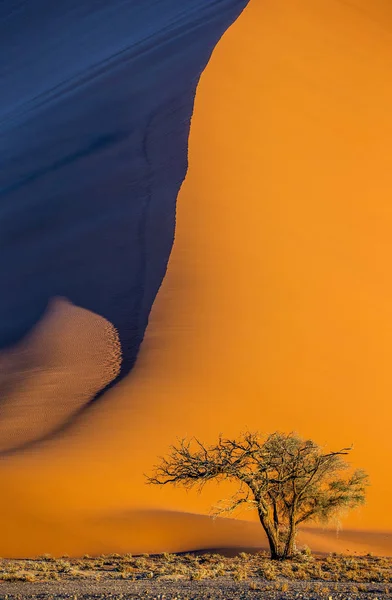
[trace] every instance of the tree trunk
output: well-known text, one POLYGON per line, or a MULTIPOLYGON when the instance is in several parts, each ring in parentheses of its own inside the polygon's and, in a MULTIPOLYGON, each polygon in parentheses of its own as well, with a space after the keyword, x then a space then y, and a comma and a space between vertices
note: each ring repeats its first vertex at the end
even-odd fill
POLYGON ((282 558, 282 557, 279 551, 279 544, 278 533, 272 522, 267 515, 263 514, 263 513, 259 508, 258 512, 260 521, 267 536, 269 544, 270 552, 270 556, 272 560, 278 560, 282 558))
POLYGON ((283 558, 288 559, 293 558, 295 551, 295 544, 296 534, 297 532, 293 516, 290 521, 288 533, 286 542, 283 555, 283 558))

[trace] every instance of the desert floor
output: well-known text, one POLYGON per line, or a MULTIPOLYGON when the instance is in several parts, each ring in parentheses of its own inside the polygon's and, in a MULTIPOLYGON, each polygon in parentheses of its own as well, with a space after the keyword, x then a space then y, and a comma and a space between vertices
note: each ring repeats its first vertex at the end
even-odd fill
POLYGON ((334 584, 333 589, 328 588, 317 583, 290 582, 288 589, 282 590, 282 584, 273 584, 257 579, 252 582, 236 582, 227 578, 223 578, 219 580, 197 581, 138 581, 134 582, 124 581, 99 582, 79 581, 55 583, 43 583, 39 584, 23 583, 2 584, 0 595, 0 600, 61 600, 65 599, 78 600, 102 599, 123 600, 137 600, 141 599, 162 600, 223 600, 256 599, 261 598, 267 600, 285 599, 290 600, 300 598, 304 600, 348 600, 392 598, 392 593, 386 592, 384 586, 376 584, 368 584, 360 592, 355 584, 334 584))
POLYGON ((170 600, 259 598, 272 599, 363 599, 392 598, 392 558, 373 556, 351 556, 334 554, 314 556, 305 549, 292 560, 280 562, 271 561, 265 552, 242 552, 229 556, 222 553, 198 553, 147 555, 138 556, 113 554, 96 557, 71 558, 67 557, 55 558, 48 555, 34 559, 18 560, 0 559, 0 599, 9 600, 42 599, 52 600, 69 598, 73 600, 107 598, 122 600, 141 599, 170 600))

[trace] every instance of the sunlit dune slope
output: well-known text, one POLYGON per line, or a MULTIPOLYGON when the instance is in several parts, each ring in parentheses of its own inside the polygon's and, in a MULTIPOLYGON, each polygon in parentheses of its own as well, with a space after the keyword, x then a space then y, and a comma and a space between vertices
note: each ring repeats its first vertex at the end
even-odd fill
MULTIPOLYGON (((392 129, 392 87, 390 76, 392 57, 392 11, 388 0, 279 0, 254 0, 218 45, 199 85, 190 138, 190 169, 178 201, 176 240, 167 275, 156 302, 139 359, 133 373, 80 420, 66 435, 27 454, 11 458, 2 465, 1 529, 0 553, 51 552, 94 553, 117 545, 121 551, 140 543, 140 550, 181 549, 197 541, 210 547, 223 544, 212 520, 173 520, 169 530, 166 515, 144 517, 142 532, 107 521, 102 526, 84 514, 114 514, 143 508, 205 513, 230 488, 211 484, 199 495, 178 489, 146 487, 143 475, 177 436, 196 435, 210 442, 221 432, 231 436, 247 427, 264 431, 295 430, 333 448, 354 443, 353 463, 368 470, 372 481, 367 506, 343 519, 344 530, 392 530, 391 485, 388 472, 392 459, 390 425, 392 318, 392 232, 390 148, 392 129)), ((322 537, 308 531, 308 544, 318 550, 349 550, 333 535, 322 537)), ((363 551, 373 543, 377 552, 391 552, 390 537, 369 541, 369 535, 356 534, 355 550, 363 551)), ((244 545, 254 539, 245 526, 240 535, 235 525, 223 543, 244 545)))

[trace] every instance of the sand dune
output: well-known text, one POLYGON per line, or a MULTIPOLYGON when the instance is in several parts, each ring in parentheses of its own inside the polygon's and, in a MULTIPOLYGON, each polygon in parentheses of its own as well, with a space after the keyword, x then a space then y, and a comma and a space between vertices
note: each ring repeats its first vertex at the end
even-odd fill
MULTIPOLYGON (((82 513, 73 513, 67 524, 58 520, 44 520, 24 519, 21 511, 19 525, 25 525, 25 538, 23 542, 6 527, 7 543, 6 547, 8 554, 15 557, 36 556, 42 554, 42 548, 45 543, 54 555, 70 554, 79 555, 83 546, 83 552, 91 555, 115 553, 130 553, 134 554, 147 553, 202 551, 219 552, 229 556, 242 551, 251 552, 268 551, 268 544, 260 524, 255 521, 235 519, 213 518, 207 515, 187 513, 176 511, 148 510, 116 511, 109 513, 95 513, 87 510, 82 513), (57 537, 52 534, 56 531, 57 537)), ((350 530, 326 529, 306 527, 300 531, 297 542, 297 548, 310 547, 315 554, 322 554, 332 552, 363 555, 370 553, 388 556, 392 555, 392 532, 350 530)))
MULTIPOLYGON (((0 77, 4 92, 0 98, 0 346, 3 370, 7 371, 7 353, 12 354, 8 366, 26 389, 21 405, 29 394, 30 375, 17 367, 17 352, 30 354, 25 345, 45 318, 48 308, 59 296, 76 307, 110 322, 121 346, 121 364, 115 375, 117 381, 133 370, 153 302, 164 276, 174 237, 176 199, 187 169, 187 147, 190 122, 198 80, 219 38, 245 7, 247 0, 186 0, 162 0, 157 8, 156 2, 104 2, 65 0, 61 3, 39 0, 33 5, 20 6, 19 0, 3 0, 0 9, 0 77)), ((65 415, 76 411, 65 405, 78 404, 73 395, 94 401, 106 387, 83 389, 84 379, 76 365, 73 375, 77 389, 67 395, 61 377, 61 364, 52 365, 50 355, 39 363, 62 391, 58 401, 65 415)), ((69 333, 62 333, 63 314, 58 327, 52 318, 40 343, 46 345, 46 337, 64 336, 64 369, 68 369, 69 338, 77 345, 79 321, 69 314, 69 333)), ((46 423, 19 438, 14 427, 0 448, 12 442, 16 447, 62 422, 49 416, 46 423)), ((0 400, 13 405, 18 401, 3 388, 0 400)), ((37 376, 33 379, 30 403, 35 403, 37 376)), ((48 386, 43 381, 40 388, 44 397, 48 386)), ((86 357, 85 370, 94 370, 86 357)), ((90 335, 88 323, 81 337, 90 335)))
POLYGON ((93 553, 111 548, 149 550, 256 544, 259 534, 255 523, 201 527, 203 517, 140 515, 139 509, 203 513, 230 489, 212 484, 200 495, 167 488, 158 490, 146 487, 143 475, 177 436, 196 435, 211 442, 221 430, 230 436, 245 428, 295 430, 333 448, 354 443, 353 464, 367 469, 372 481, 367 506, 345 518, 338 536, 334 532, 308 531, 300 538, 317 551, 337 551, 391 553, 391 484, 387 472, 392 459, 390 428, 392 297, 390 270, 392 215, 390 208, 392 181, 390 158, 392 87, 390 79, 392 16, 388 0, 253 1, 219 43, 199 85, 190 136, 190 169, 178 199, 177 232, 168 272, 153 309, 145 340, 135 370, 65 435, 27 455, 13 457, 1 465, 2 493, 0 555, 47 552, 93 553), (125 515, 95 523, 85 515, 125 515))
MULTIPOLYGON (((209 516, 166 511, 135 511, 130 514, 119 515, 96 521, 97 532, 102 531, 101 539, 110 540, 109 532, 113 533, 123 552, 139 553, 146 550, 150 553, 161 552, 165 549, 169 551, 208 550, 218 550, 228 555, 241 550, 250 551, 268 551, 268 544, 259 522, 220 518, 214 519, 209 516), (150 546, 146 545, 146 539, 150 541, 150 546), (107 527, 107 534, 103 533, 107 527)), ((298 549, 307 545, 316 553, 336 552, 346 554, 362 554, 372 553, 380 555, 392 555, 392 532, 386 532, 351 530, 342 530, 327 528, 316 528, 305 527, 300 531, 297 542, 298 549)))

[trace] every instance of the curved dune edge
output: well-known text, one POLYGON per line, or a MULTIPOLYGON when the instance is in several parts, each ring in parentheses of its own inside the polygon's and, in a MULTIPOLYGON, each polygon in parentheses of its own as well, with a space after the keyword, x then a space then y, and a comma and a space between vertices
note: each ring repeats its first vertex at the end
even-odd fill
MULTIPOLYGON (((123 552, 139 553, 143 552, 156 553, 165 551, 178 552, 193 550, 219 550, 225 552, 245 549, 249 551, 262 550, 267 551, 269 547, 259 522, 220 518, 214 519, 206 515, 164 511, 141 511, 96 520, 97 532, 103 533, 102 539, 106 538, 104 531, 118 532, 116 538, 123 552), (146 546, 145 537, 152 539, 154 530, 159 532, 157 539, 146 546)), ((297 541, 298 548, 309 546, 314 553, 328 553, 332 552, 363 555, 369 553, 388 556, 392 554, 392 532, 326 529, 305 527, 300 531, 297 541)))
POLYGON ((23 340, 8 350, 0 351, 0 453, 18 446, 22 446, 48 434, 68 420, 92 399, 96 393, 114 379, 120 371, 121 359, 121 348, 116 330, 111 323, 102 317, 87 310, 74 305, 65 298, 53 298, 50 303, 43 317, 23 340))
MULTIPOLYGON (((95 552, 90 548, 123 548, 122 527, 107 518, 98 536, 96 526, 77 515, 127 513, 140 508, 204 513, 229 490, 211 485, 200 495, 167 488, 158 491, 146 486, 143 476, 179 435, 196 435, 210 443, 220 431, 232 436, 245 428, 295 430, 333 448, 354 442, 353 464, 367 469, 372 479, 367 506, 345 518, 338 538, 307 532, 310 547, 318 551, 340 550, 350 534, 352 547, 362 551, 363 536, 392 530, 391 489, 385 466, 392 463, 392 440, 390 435, 392 288, 390 276, 392 215, 390 209, 390 140, 392 130, 390 64, 392 17, 389 3, 378 0, 354 0, 349 4, 337 0, 251 1, 247 9, 219 43, 198 87, 190 139, 190 170, 179 196, 176 239, 167 275, 156 301, 135 371, 67 435, 27 456, 14 457, 0 466, 6 485, 0 501, 0 555, 95 552)), ((150 526, 145 520, 143 552, 158 544, 168 525, 150 526)), ((198 520, 171 531, 192 549, 198 520)), ((390 554, 389 533, 380 533, 388 542, 377 541, 377 553, 390 554)), ((219 538, 209 528, 202 546, 218 547, 219 538)))

